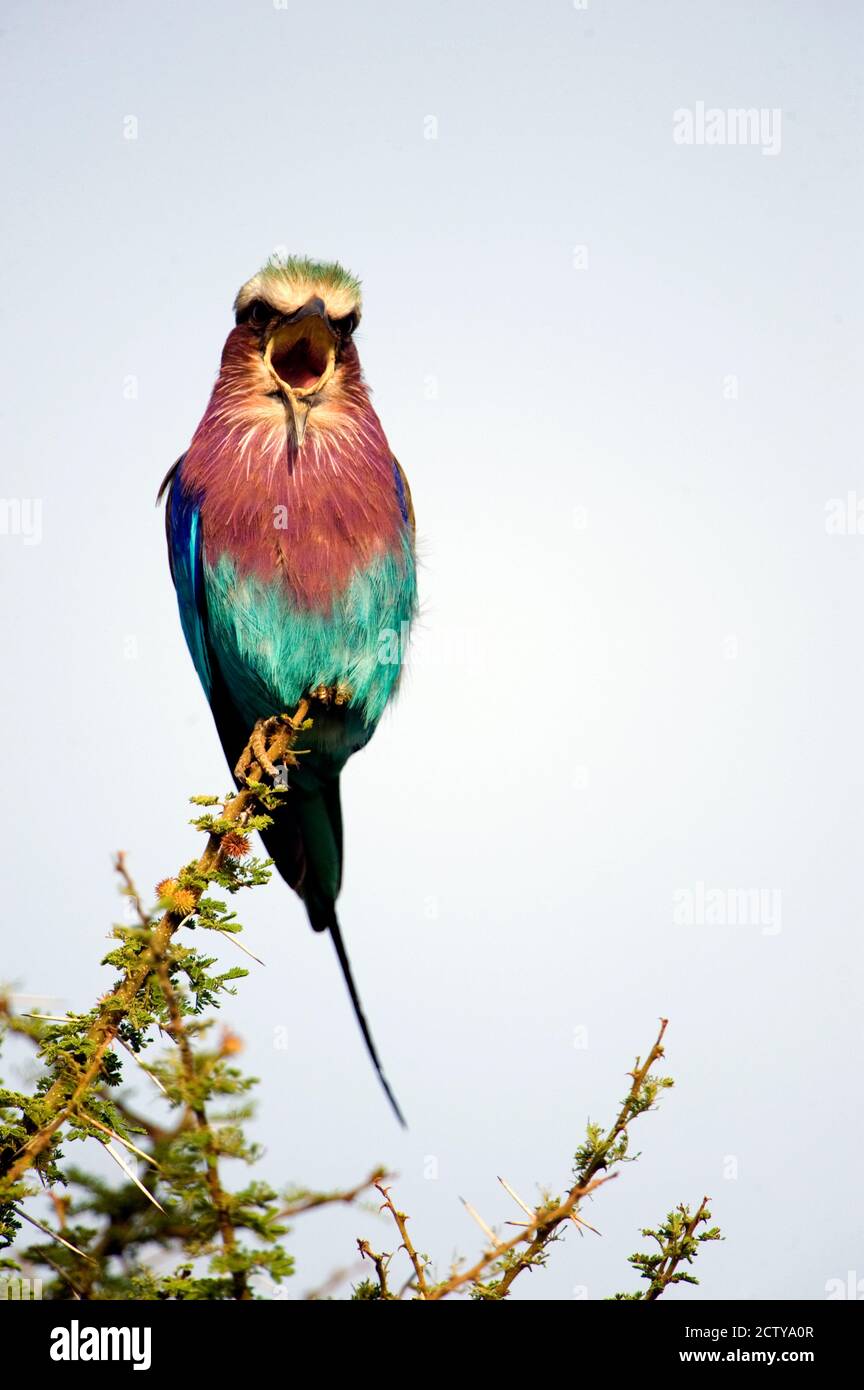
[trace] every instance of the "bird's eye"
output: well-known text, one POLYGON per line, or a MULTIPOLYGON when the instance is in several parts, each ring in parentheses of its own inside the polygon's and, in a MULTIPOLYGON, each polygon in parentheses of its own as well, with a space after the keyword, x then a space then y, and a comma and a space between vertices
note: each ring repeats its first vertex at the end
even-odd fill
POLYGON ((262 300, 253 300, 238 312, 236 320, 237 324, 250 323, 257 327, 262 327, 268 322, 273 312, 270 306, 262 300))
POLYGON ((340 319, 332 320, 332 326, 340 338, 343 342, 347 341, 355 331, 359 321, 359 314, 352 312, 340 319))

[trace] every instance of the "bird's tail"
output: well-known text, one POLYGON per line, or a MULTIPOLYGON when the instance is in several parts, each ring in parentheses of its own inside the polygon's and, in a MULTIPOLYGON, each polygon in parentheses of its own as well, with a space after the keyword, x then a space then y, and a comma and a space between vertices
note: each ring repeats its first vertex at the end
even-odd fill
POLYGON ((398 1121, 403 1128, 408 1128, 400 1107, 387 1080, 367 1021, 360 1000, 336 915, 333 908, 329 930, 358 1024, 362 1033, 366 1047, 383 1089, 398 1121))
POLYGON ((386 1078, 359 996, 336 914, 335 901, 341 883, 342 835, 338 781, 314 794, 295 792, 285 807, 280 807, 273 816, 273 826, 263 831, 262 838, 279 871, 301 896, 311 925, 316 932, 330 932, 343 976, 366 1047, 383 1089, 399 1123, 407 1128, 405 1119, 386 1078))

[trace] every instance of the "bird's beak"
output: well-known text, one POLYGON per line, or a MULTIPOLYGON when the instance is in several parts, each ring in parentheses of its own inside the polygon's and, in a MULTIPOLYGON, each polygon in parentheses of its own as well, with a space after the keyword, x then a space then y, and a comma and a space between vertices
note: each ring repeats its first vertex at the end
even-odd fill
POLYGON ((291 411, 297 445, 302 444, 314 396, 327 384, 335 369, 336 338, 330 327, 323 302, 316 297, 273 331, 265 346, 264 359, 291 411))

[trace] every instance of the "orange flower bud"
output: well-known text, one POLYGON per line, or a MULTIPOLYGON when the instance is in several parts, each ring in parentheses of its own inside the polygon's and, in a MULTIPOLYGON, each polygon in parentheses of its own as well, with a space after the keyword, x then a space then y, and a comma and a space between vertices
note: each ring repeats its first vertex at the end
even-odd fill
POLYGON ((233 859, 240 859, 249 853, 250 845, 248 837, 236 831, 231 831, 222 836, 221 847, 226 857, 233 859))

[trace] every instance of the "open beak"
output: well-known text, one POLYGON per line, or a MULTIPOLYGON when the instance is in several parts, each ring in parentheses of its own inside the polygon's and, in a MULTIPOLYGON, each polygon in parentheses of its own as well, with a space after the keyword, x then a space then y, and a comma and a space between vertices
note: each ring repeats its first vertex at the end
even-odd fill
POLYGON ((313 299, 273 332, 266 345, 264 359, 291 411, 297 445, 302 444, 311 407, 311 398, 325 386, 335 370, 336 339, 330 328, 323 303, 320 299, 313 299))

